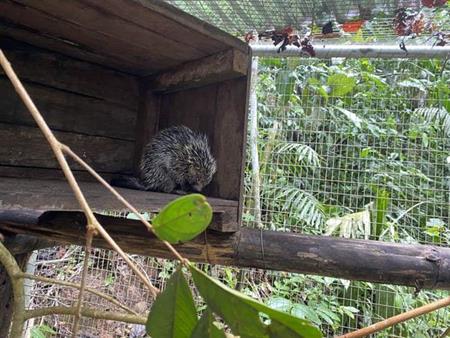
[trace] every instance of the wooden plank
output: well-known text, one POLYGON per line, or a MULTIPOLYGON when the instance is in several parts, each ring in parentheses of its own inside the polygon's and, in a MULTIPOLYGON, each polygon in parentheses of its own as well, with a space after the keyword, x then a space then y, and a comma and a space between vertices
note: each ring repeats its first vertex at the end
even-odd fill
MULTIPOLYGON (((182 255, 190 260, 218 264, 311 274, 371 282, 404 285, 418 288, 435 289, 450 289, 450 248, 425 245, 413 245, 362 240, 354 240, 324 236, 311 236, 286 232, 262 231, 256 229, 242 228, 236 234, 229 234, 207 231, 191 241, 174 246, 182 255)), ((86 219, 81 212, 45 212, 33 210, 6 210, 0 210, 0 229, 21 234, 25 234, 63 242, 84 245, 86 219)), ((107 216, 99 216, 100 223, 127 253, 168 258, 174 258, 158 239, 151 235, 139 221, 123 219, 107 216)), ((110 248, 101 238, 95 237, 93 245, 99 247, 110 248)))
POLYGON ((137 66, 128 65, 112 56, 107 56, 96 53, 84 46, 74 44, 67 40, 64 40, 56 36, 36 34, 36 31, 28 27, 0 19, 0 40, 3 38, 11 38, 18 41, 22 41, 34 46, 61 53, 77 59, 87 61, 96 64, 116 69, 129 74, 138 74, 140 70, 137 66))
POLYGON ((249 61, 249 56, 237 50, 230 49, 201 59, 186 63, 171 70, 164 72, 149 80, 152 89, 157 92, 166 92, 203 86, 217 82, 247 75, 247 69, 249 61))
MULTIPOLYGON (((207 39, 215 40, 242 51, 247 54, 250 54, 250 49, 247 43, 234 37, 212 25, 205 22, 165 2, 157 0, 129 0, 133 2, 140 4, 143 8, 147 8, 169 19, 173 20, 186 27, 205 35, 207 39)), ((125 0, 120 0, 124 2, 125 0)))
POLYGON ((188 46, 193 47, 201 51, 206 55, 214 54, 230 47, 227 43, 217 40, 210 35, 206 35, 200 32, 198 26, 194 29, 178 22, 179 15, 176 20, 172 19, 146 7, 136 1, 120 0, 104 0, 100 2, 96 0, 82 0, 82 2, 96 7, 102 6, 100 10, 121 18, 136 25, 144 28, 176 42, 181 46, 188 46))
MULTIPOLYGON (((0 123, 0 164, 12 166, 27 166, 49 168, 59 168, 47 142, 38 128, 12 125, 0 123)), ((62 142, 71 147, 76 153, 90 164, 94 169, 104 172, 123 172, 131 170, 132 162, 132 155, 134 147, 134 142, 120 140, 102 137, 91 136, 62 132, 55 132, 55 136, 62 142)), ((80 169, 80 165, 74 164, 73 168, 80 169)))
MULTIPOLYGON (((15 42, 4 38, 0 40, 0 47, 2 48, 21 80, 26 80, 68 91, 105 100, 119 104, 132 110, 137 110, 138 100, 138 85, 135 77, 106 68, 85 62, 73 59, 63 55, 50 52, 24 44, 15 42)), ((4 74, 1 69, 0 74, 4 74)))
POLYGON ((229 199, 240 199, 241 193, 241 187, 243 179, 243 167, 245 159, 245 143, 247 119, 246 102, 247 82, 246 78, 227 81, 220 84, 217 91, 217 106, 213 136, 214 138, 215 151, 218 169, 216 179, 220 183, 214 186, 214 190, 210 192, 216 196, 229 199))
MULTIPOLYGON (((80 133, 88 135, 110 137, 133 141, 135 137, 136 112, 103 100, 76 94, 28 82, 23 83, 38 108, 42 113, 48 125, 54 130, 80 133)), ((18 96, 8 79, 0 75, 0 94, 2 98, 0 102, 0 122, 36 127, 35 121, 18 96)))
MULTIPOLYGON (((0 165, 0 179, 9 178, 22 178, 33 179, 56 180, 65 180, 64 174, 63 174, 61 169, 49 168, 28 167, 8 166, 4 165, 0 165)), ((80 181, 91 182, 96 182, 96 179, 92 177, 92 175, 85 171, 71 169, 76 179, 80 181)), ((105 180, 110 181, 115 174, 107 173, 98 171, 99 173, 105 180)))
MULTIPOLYGON (((204 56, 204 52, 180 39, 173 41, 169 37, 135 24, 127 18, 111 14, 110 8, 102 2, 98 2, 88 4, 72 0, 67 0, 56 3, 52 0, 14 0, 23 5, 35 9, 37 13, 45 14, 65 24, 66 28, 58 34, 66 36, 73 27, 84 30, 90 34, 105 39, 101 50, 111 47, 117 41, 118 50, 110 49, 116 53, 122 53, 128 56, 136 55, 136 60, 143 60, 147 57, 148 65, 143 64, 142 72, 146 72, 146 68, 151 70, 152 64, 161 64, 158 69, 170 67, 170 65, 204 56)), ((158 25, 163 20, 159 19, 155 23, 147 19, 154 25, 158 25)), ((127 10, 122 6, 120 12, 122 13, 127 10)), ((79 41, 83 42, 84 37, 79 36, 79 41)), ((95 46, 89 45, 93 50, 95 46)), ((51 29, 47 24, 46 29, 51 29)))
MULTIPOLYGON (((35 30, 39 35, 50 35, 94 51, 96 53, 112 57, 126 64, 148 72, 168 67, 172 64, 170 58, 165 58, 161 55, 149 53, 148 50, 137 44, 132 44, 99 34, 92 30, 75 23, 68 21, 28 6, 28 1, 26 3, 19 3, 15 0, 14 2, 0 2, 0 18, 11 21, 17 24, 29 27, 35 30)), ((62 7, 65 2, 59 1, 54 8, 62 7)), ((133 40, 133 36, 128 36, 129 41, 133 40)), ((84 14, 83 13, 74 13, 82 16, 84 14)))
MULTIPOLYGON (((43 210, 80 210, 79 204, 74 197, 73 193, 68 185, 65 181, 50 180, 17 179, 13 178, 2 178, 0 181, 0 205, 5 208, 23 208, 43 210)), ((91 207, 97 212, 103 212, 105 211, 117 213, 129 212, 116 198, 98 183, 88 182, 79 182, 82 190, 86 197, 91 207)), ((179 196, 177 195, 133 190, 118 188, 116 189, 133 205, 140 211, 151 212, 155 213, 179 196)), ((208 201, 213 209, 213 220, 210 228, 220 231, 227 232, 231 232, 236 229, 236 220, 238 203, 235 201, 226 200, 208 197, 208 201)))
POLYGON ((136 125, 134 129, 136 138, 134 156, 134 173, 138 176, 143 149, 145 146, 158 131, 159 127, 160 101, 160 97, 156 95, 150 90, 145 82, 141 81, 140 84, 140 101, 136 125))

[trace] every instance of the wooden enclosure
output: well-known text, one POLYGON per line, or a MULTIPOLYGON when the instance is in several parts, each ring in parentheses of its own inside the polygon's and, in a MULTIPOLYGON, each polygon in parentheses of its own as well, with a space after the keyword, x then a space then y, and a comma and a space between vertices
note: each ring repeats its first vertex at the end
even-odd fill
MULTIPOLYGON (((203 193, 209 197, 214 210, 213 229, 227 232, 236 230, 239 222, 243 180, 243 164, 246 128, 247 93, 250 56, 249 47, 239 40, 160 1, 150 0, 67 0, 63 1, 43 0, 9 0, 0 2, 0 45, 51 128, 59 139, 68 145, 107 180, 115 174, 132 174, 136 169, 144 146, 157 131, 169 126, 183 124, 208 136, 218 169, 213 181, 203 193)), ((78 210, 78 206, 63 178, 57 163, 44 138, 4 74, 0 71, 0 203, 2 209, 22 208, 37 210, 78 210)), ((155 211, 177 196, 157 193, 118 189, 141 210, 155 211)), ((123 211, 122 206, 96 183, 88 182, 81 185, 96 211, 123 211)), ((90 181, 89 175, 72 162, 72 167, 81 181, 90 181)))

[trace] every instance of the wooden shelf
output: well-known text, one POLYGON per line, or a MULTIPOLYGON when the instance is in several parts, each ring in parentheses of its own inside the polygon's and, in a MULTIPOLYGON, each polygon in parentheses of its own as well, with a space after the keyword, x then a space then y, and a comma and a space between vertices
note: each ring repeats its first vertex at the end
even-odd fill
MULTIPOLYGON (((37 210, 42 212, 49 211, 81 211, 69 185, 65 181, 57 180, 50 180, 0 177, 0 209, 20 209, 37 210)), ((117 199, 100 184, 93 182, 79 182, 81 188, 93 210, 98 213, 108 212, 113 215, 128 212, 117 199)), ((213 209, 214 214, 210 229, 225 232, 232 232, 238 230, 238 201, 227 200, 215 198, 207 198, 213 209)), ((117 188, 121 195, 140 211, 157 212, 168 203, 178 197, 177 195, 117 188)))

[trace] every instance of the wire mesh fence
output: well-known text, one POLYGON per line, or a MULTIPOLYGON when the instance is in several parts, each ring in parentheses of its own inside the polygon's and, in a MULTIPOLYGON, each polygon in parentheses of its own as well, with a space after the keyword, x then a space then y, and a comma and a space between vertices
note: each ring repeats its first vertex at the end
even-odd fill
POLYGON ((440 31, 450 31, 448 22, 440 20, 448 15, 448 10, 436 10, 436 8, 445 5, 446 1, 408 0, 366 0, 362 1, 344 0, 308 1, 264 0, 265 1, 245 0, 238 1, 232 0, 165 0, 169 3, 226 31, 238 36, 242 36, 249 31, 254 30, 261 32, 272 28, 279 29, 289 26, 301 32, 310 31, 329 43, 346 41, 375 43, 395 40, 404 33, 393 21, 399 11, 405 11, 405 16, 410 16, 408 20, 418 14, 418 35, 429 31, 432 24, 435 30, 438 26, 440 31), (329 35, 323 36, 324 31, 329 35))
MULTIPOLYGON (((450 240, 450 65, 444 60, 310 59, 292 58, 280 59, 258 58, 257 104, 257 152, 248 154, 245 181, 244 226, 275 230, 409 243, 448 245, 450 240), (252 178, 255 171, 260 178, 259 194, 256 196, 252 178), (259 167, 255 168, 251 156, 258 156, 259 167)), ((319 325, 324 335, 330 337, 369 325, 383 319, 448 295, 445 291, 415 290, 411 288, 281 272, 203 265, 204 269, 227 284, 276 308, 310 320, 319 325)), ((113 251, 94 249, 89 262, 88 286, 112 295, 137 312, 144 314, 151 305, 150 295, 113 251)), ((38 253, 34 265, 35 274, 79 283, 83 252, 80 247, 71 246, 43 250, 38 253)), ((379 333, 375 337, 439 337, 450 325, 450 311, 443 309, 379 333)), ((64 287, 35 282, 30 287, 30 307, 37 307, 74 304, 78 292, 64 287)), ((82 337, 144 337, 143 327, 119 322, 82 319, 82 337)), ((132 256, 157 287, 163 288, 175 264, 168 260, 132 256)), ((33 320, 28 326, 36 330, 44 324, 54 330, 53 337, 68 337, 73 319, 67 316, 49 316, 33 320)), ((85 304, 94 308, 112 308, 103 300, 86 293, 85 304)))

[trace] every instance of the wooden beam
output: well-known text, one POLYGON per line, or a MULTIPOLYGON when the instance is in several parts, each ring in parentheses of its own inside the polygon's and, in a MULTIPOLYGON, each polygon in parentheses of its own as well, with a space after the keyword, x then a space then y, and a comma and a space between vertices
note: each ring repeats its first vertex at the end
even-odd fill
MULTIPOLYGON (((214 264, 229 265, 304 273, 380 283, 396 284, 422 288, 450 289, 450 249, 425 245, 411 245, 361 240, 353 240, 323 236, 310 236, 284 232, 262 231, 242 227, 239 232, 231 234, 208 231, 189 242, 176 245, 176 249, 184 256, 192 261, 207 262, 214 264)), ((0 230, 31 235, 67 243, 84 245, 85 219, 81 212, 60 212, 56 211, 44 212, 33 210, 4 210, 0 211, 0 230)), ((102 224, 123 249, 129 253, 166 258, 173 258, 161 242, 149 233, 138 221, 99 215, 99 219, 102 224)), ((97 237, 94 241, 95 246, 110 249, 104 240, 97 237)))
MULTIPOLYGON (((54 210, 59 211, 81 211, 79 205, 66 181, 22 178, 22 179, 0 177, 0 207, 7 208, 19 208, 46 211, 54 210)), ((101 213, 123 214, 129 211, 110 193, 98 183, 90 182, 79 182, 81 188, 93 211, 101 213)), ((117 188, 121 195, 133 205, 140 212, 156 213, 180 195, 117 188)), ((238 216, 238 201, 228 200, 208 197, 208 201, 213 209, 213 218, 210 228, 218 231, 227 232, 236 231, 238 216)))
POLYGON ((227 80, 247 75, 248 64, 249 56, 236 49, 231 49, 200 59, 186 63, 173 69, 159 74, 154 77, 149 77, 150 88, 156 92, 167 92, 203 86, 217 82, 221 82, 227 80))

